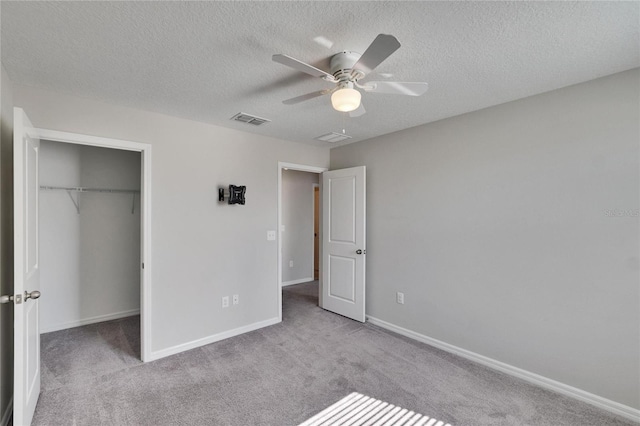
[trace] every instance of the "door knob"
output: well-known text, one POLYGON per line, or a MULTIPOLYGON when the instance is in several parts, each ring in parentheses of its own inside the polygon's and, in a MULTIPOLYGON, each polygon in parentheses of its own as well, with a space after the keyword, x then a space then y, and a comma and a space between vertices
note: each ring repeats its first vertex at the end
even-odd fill
POLYGON ((30 292, 25 291, 24 301, 25 299, 25 301, 30 298, 33 299, 38 299, 41 295, 40 291, 36 291, 38 290, 30 292))
POLYGON ((359 249, 357 251, 356 249, 356 254, 360 255, 364 253, 365 254, 366 254, 366 250, 362 251, 364 250, 359 249))

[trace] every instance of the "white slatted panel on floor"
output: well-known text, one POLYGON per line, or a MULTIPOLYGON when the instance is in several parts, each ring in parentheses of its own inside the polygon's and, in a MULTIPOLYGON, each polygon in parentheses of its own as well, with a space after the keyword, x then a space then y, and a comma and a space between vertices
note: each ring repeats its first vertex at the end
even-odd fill
POLYGON ((414 426, 451 426, 451 425, 409 410, 354 392, 301 424, 298 426, 414 426))

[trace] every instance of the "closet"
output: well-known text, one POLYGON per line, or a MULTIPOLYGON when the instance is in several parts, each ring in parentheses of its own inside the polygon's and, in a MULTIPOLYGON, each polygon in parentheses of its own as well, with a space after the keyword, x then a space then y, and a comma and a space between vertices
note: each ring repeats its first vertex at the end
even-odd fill
POLYGON ((42 297, 40 301, 40 329, 43 333, 140 314, 140 209, 141 153, 137 152, 42 140, 40 148, 39 177, 39 234, 40 240, 39 261, 42 297))

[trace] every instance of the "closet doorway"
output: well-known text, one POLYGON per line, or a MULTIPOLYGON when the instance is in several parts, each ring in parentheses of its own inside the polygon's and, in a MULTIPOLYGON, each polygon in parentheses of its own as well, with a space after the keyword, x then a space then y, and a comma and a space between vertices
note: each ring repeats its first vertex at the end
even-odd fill
MULTIPOLYGON (((41 291, 48 296, 40 300, 40 332, 46 333, 101 322, 140 315, 140 228, 141 152, 41 140, 39 158, 39 194, 40 277, 41 291)), ((139 342, 133 350, 140 359, 139 342)), ((139 341, 139 333, 134 339, 139 341)))
POLYGON ((41 291, 43 295, 40 301, 40 332, 44 333, 129 317, 140 316, 140 324, 135 331, 137 356, 143 361, 151 360, 151 267, 149 248, 150 241, 151 146, 147 144, 35 128, 40 139, 38 172, 39 190, 38 226, 41 291))

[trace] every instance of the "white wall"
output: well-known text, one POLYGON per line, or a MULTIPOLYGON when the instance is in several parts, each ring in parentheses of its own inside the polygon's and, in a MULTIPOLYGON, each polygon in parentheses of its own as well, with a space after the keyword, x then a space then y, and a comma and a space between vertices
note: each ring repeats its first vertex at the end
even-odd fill
POLYGON ((290 170, 282 170, 282 223, 286 229, 282 233, 282 280, 284 285, 313 280, 313 256, 314 199, 313 184, 318 184, 320 174, 290 170), (290 266, 290 261, 293 261, 293 267, 290 266))
MULTIPOLYGON (((0 260, 0 295, 13 294, 13 151, 13 91, 12 84, 3 66, 2 65, 0 81, 0 260)), ((10 404, 13 394, 13 303, 0 304, 0 424, 4 425, 11 413, 10 404)))
POLYGON ((367 165, 367 315, 572 386, 631 407, 640 408, 639 177, 639 73, 638 69, 331 150, 331 169, 367 165), (405 293, 405 305, 394 303, 397 290, 405 293))
MULTIPOLYGON (((80 214, 65 191, 40 191, 40 234, 41 290, 48 297, 42 297, 40 305, 40 321, 41 333, 134 314, 140 307, 140 197, 135 195, 135 209, 132 215, 132 194, 89 193, 73 194, 80 204, 80 214)), ((127 189, 140 190, 140 153, 46 141, 42 141, 40 152, 40 184, 51 186, 127 189)))
POLYGON ((329 149, 299 144, 150 112, 111 105, 34 88, 15 85, 15 104, 25 109, 35 126, 51 129, 134 141, 152 144, 152 241, 151 245, 152 279, 152 356, 160 356, 242 330, 275 322, 278 318, 277 243, 266 239, 267 230, 276 230, 278 161, 327 167, 329 162, 329 149), (246 206, 219 204, 217 200, 217 187, 232 184, 247 185, 246 206), (240 294, 240 305, 222 309, 221 297, 240 294))

